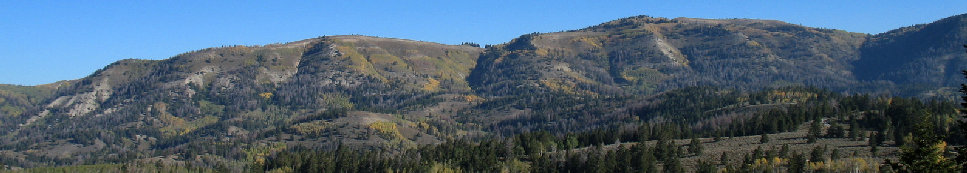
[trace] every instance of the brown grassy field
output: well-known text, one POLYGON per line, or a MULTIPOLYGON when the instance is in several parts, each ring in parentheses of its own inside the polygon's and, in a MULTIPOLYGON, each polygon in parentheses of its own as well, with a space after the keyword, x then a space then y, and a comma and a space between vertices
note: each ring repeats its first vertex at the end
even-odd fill
MULTIPOLYGON (((810 153, 814 147, 826 146, 825 158, 829 158, 834 149, 839 149, 839 160, 832 165, 828 160, 823 164, 814 163, 810 166, 815 169, 823 167, 827 169, 840 169, 844 167, 858 169, 862 172, 875 171, 876 167, 887 159, 896 160, 900 148, 893 146, 893 141, 887 141, 878 150, 877 157, 872 157, 868 143, 869 137, 858 140, 847 138, 818 138, 815 143, 807 143, 808 122, 803 124, 797 131, 769 134, 769 143, 760 143, 760 136, 721 137, 718 142, 711 138, 697 138, 702 141, 703 151, 701 155, 688 155, 680 160, 687 171, 694 171, 700 160, 716 164, 719 169, 723 169, 728 165, 738 168, 742 161, 744 155, 753 153, 755 149, 761 147, 763 152, 767 150, 779 151, 783 145, 788 144, 790 149, 790 156, 796 152, 801 153, 808 159, 810 153), (728 153, 728 163, 722 164, 719 159, 723 153, 728 153)), ((630 147, 636 143, 623 143, 603 146, 604 150, 613 150, 619 147, 630 147)), ((679 139, 674 141, 677 146, 687 146, 691 139, 679 139)), ((571 152, 586 152, 590 147, 576 149, 571 152)), ((647 141, 648 146, 654 146, 657 141, 647 141)), ((782 158, 778 165, 784 165, 788 160, 782 158)), ((773 162, 768 164, 777 165, 773 162)))

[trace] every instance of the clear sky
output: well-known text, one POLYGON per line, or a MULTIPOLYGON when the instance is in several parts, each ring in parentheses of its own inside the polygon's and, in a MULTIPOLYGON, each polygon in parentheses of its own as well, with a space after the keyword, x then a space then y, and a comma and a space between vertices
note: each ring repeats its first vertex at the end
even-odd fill
POLYGON ((828 1, 745 0, 725 1, 605 1, 608 2, 574 0, 562 1, 478 1, 468 2, 446 1, 343 1, 321 2, 289 1, 94 1, 0 0, 0 83, 27 85, 34 85, 84 77, 112 62, 127 58, 150 59, 164 59, 187 51, 226 45, 256 45, 295 41, 325 35, 355 34, 399 38, 454 44, 469 41, 484 44, 502 43, 523 34, 534 32, 551 32, 581 28, 624 17, 646 15, 657 17, 732 18, 774 19, 796 24, 874 34, 905 26, 931 22, 942 18, 967 12, 967 1, 846 1, 840 0, 828 1))

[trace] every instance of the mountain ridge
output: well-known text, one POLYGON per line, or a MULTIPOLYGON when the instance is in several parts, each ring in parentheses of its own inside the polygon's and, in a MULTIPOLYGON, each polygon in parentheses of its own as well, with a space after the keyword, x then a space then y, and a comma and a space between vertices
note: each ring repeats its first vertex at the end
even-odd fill
MULTIPOLYGON (((843 93, 868 93, 926 97, 951 97, 956 89, 948 84, 963 83, 955 69, 967 69, 967 57, 959 47, 960 40, 967 39, 966 15, 958 15, 928 24, 913 26, 875 35, 808 27, 772 20, 629 17, 570 31, 526 34, 502 44, 479 47, 472 45, 450 45, 412 40, 353 35, 327 36, 280 44, 210 48, 187 52, 162 60, 125 59, 115 62, 83 78, 36 86, 0 86, 0 129, 10 129, 0 132, 0 155, 12 158, 20 165, 35 166, 46 164, 29 158, 51 158, 69 164, 81 157, 102 159, 143 158, 186 153, 190 149, 230 142, 263 145, 285 144, 330 147, 345 144, 388 150, 437 143, 451 139, 509 135, 536 130, 567 132, 619 125, 631 122, 670 119, 661 117, 639 120, 635 110, 653 102, 656 95, 682 88, 708 86, 744 91, 797 86, 813 86, 843 93), (921 36, 943 40, 908 51, 899 51, 904 45, 890 40, 910 40, 921 36), (889 59, 900 64, 879 65, 880 59, 889 59), (956 43, 953 48, 938 46, 956 43), (918 55, 913 57, 891 55, 918 55)), ((906 44, 921 44, 927 40, 901 41, 906 44)))

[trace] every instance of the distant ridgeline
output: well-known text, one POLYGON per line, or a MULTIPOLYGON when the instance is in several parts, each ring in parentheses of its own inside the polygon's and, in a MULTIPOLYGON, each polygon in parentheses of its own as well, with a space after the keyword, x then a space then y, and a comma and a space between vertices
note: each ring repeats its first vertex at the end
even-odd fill
MULTIPOLYGON (((33 171, 79 170, 98 171, 297 171, 301 172, 452 171, 484 172, 507 171, 559 171, 736 170, 798 169, 808 151, 829 165, 859 159, 873 163, 896 157, 896 148, 908 142, 915 124, 927 118, 950 145, 964 145, 963 134, 956 131, 958 88, 965 81, 960 71, 967 68, 967 54, 961 46, 967 38, 967 16, 958 15, 927 24, 906 27, 876 35, 808 27, 769 20, 629 17, 573 31, 527 34, 500 45, 449 45, 401 39, 360 36, 328 36, 281 44, 211 48, 184 53, 164 60, 120 60, 84 78, 36 86, 0 85, 0 150, 0 162, 7 168, 37 168, 33 171), (703 156, 700 145, 717 146, 753 137, 759 142, 760 135, 790 136, 785 138, 762 139, 754 156, 708 148, 703 156), (835 148, 856 143, 864 147, 835 148)), ((806 169, 835 171, 859 169, 820 166, 806 169)), ((878 170, 878 166, 865 165, 863 169, 878 170)))

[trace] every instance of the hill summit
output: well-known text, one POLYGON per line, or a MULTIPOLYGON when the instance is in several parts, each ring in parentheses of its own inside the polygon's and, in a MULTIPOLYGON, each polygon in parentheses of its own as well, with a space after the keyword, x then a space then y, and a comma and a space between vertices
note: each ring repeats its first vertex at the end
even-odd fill
POLYGON ((489 136, 507 136, 529 131, 575 132, 641 120, 628 116, 635 110, 666 96, 669 91, 697 86, 722 88, 739 91, 756 91, 774 88, 805 86, 817 87, 840 93, 866 93, 926 97, 952 97, 957 83, 963 83, 959 71, 967 68, 967 56, 960 47, 967 36, 966 15, 958 15, 927 24, 906 27, 875 35, 803 26, 772 20, 629 17, 571 31, 527 34, 502 44, 479 47, 471 45, 449 45, 411 40, 352 35, 327 36, 280 44, 210 48, 185 53, 163 60, 122 60, 111 64, 84 78, 37 86, 0 85, 0 130, 0 155, 5 163, 27 167, 84 163, 88 160, 124 160, 176 155, 196 159, 208 154, 224 159, 230 154, 191 153, 213 146, 248 149, 284 144, 293 146, 334 147, 347 144, 367 148, 390 150, 457 139, 473 139, 489 136))

